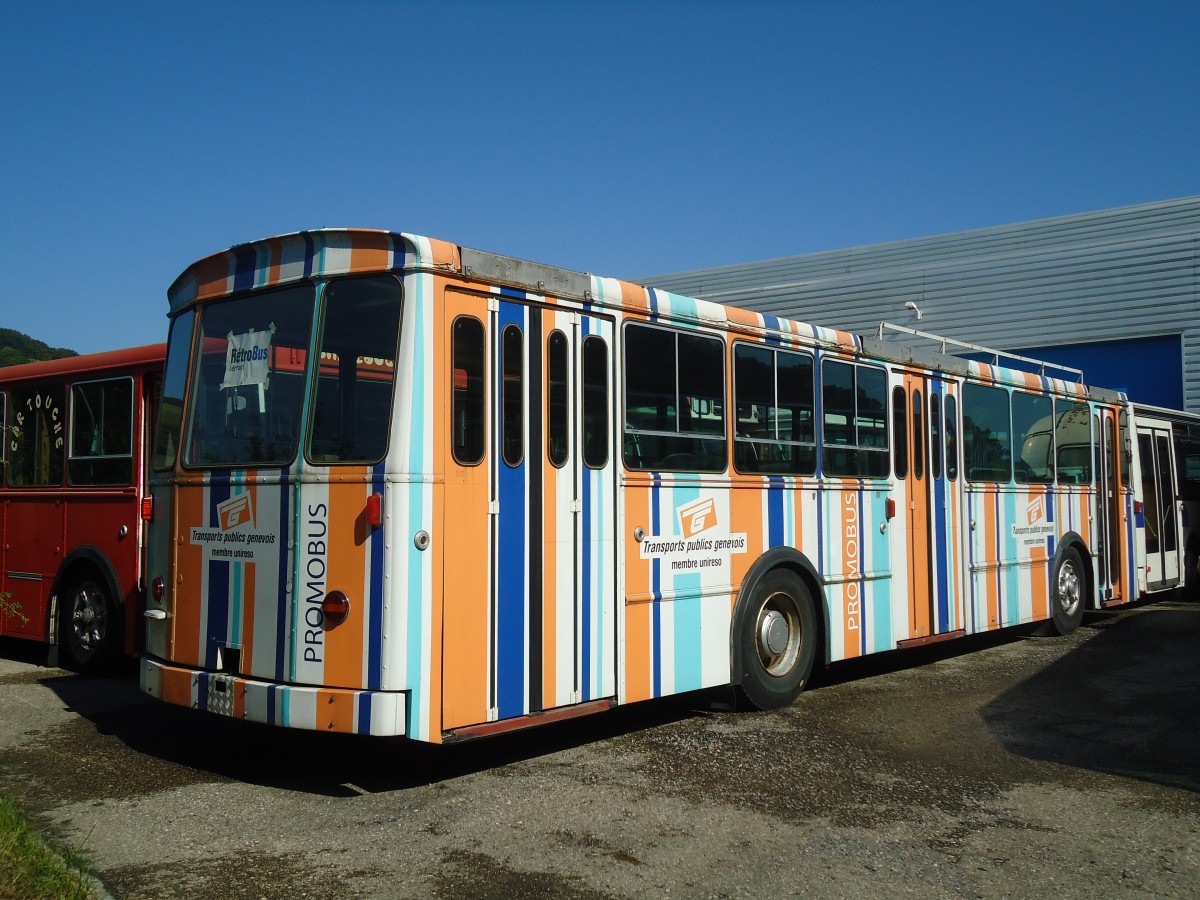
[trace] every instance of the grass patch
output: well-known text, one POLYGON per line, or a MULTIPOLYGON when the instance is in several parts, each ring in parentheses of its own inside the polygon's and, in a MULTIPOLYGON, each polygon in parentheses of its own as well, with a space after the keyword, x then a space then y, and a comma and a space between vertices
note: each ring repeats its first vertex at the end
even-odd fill
POLYGON ((0 900, 32 900, 36 898, 63 898, 67 900, 86 900, 90 895, 91 881, 85 880, 82 856, 73 852, 60 853, 49 847, 33 828, 19 804, 8 798, 0 797, 0 900))

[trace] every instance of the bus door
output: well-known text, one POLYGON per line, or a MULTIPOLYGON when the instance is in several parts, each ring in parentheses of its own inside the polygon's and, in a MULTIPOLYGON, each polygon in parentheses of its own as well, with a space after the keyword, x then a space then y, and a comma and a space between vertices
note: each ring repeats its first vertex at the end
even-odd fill
POLYGON ((1096 420, 1097 431, 1096 442, 1099 520, 1101 525, 1097 530, 1097 554, 1100 593, 1105 604, 1123 603, 1126 598, 1126 568, 1123 564, 1123 493, 1121 455, 1124 450, 1118 438, 1117 417, 1112 409, 1102 409, 1096 420))
POLYGON ((904 484, 904 536, 907 546, 909 617, 909 641, 921 641, 936 635, 955 633, 963 629, 962 597, 957 576, 962 564, 958 538, 961 504, 956 493, 959 481, 958 448, 958 389, 955 383, 921 373, 904 373, 903 386, 895 388, 893 402, 902 408, 899 414, 907 431, 907 458, 897 463, 897 476, 904 484))
POLYGON ((474 297, 447 291, 445 325, 449 355, 451 447, 447 462, 442 648, 442 728, 449 729, 519 717, 615 695, 615 465, 611 451, 613 322, 605 319, 493 297, 474 297))
POLYGON ((1137 442, 1140 463, 1146 557, 1147 585, 1150 590, 1172 587, 1180 582, 1180 563, 1179 540, 1182 505, 1177 495, 1172 435, 1169 423, 1155 424, 1139 424, 1137 430, 1137 442))

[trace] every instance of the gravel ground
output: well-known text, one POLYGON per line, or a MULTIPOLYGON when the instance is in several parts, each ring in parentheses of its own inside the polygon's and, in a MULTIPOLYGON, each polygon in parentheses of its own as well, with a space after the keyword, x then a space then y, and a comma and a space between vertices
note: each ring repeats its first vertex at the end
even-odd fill
POLYGON ((1200 606, 1170 601, 1091 618, 1069 638, 1039 638, 1012 632, 832 667, 790 708, 769 714, 721 710, 725 691, 636 705, 602 716, 459 746, 445 747, 267 729, 160 704, 140 694, 131 678, 94 679, 36 666, 35 647, 0 641, 0 790, 23 799, 44 826, 90 855, 107 889, 121 898, 400 897, 825 897, 918 895, 936 897, 1194 897, 1200 894, 1200 606))

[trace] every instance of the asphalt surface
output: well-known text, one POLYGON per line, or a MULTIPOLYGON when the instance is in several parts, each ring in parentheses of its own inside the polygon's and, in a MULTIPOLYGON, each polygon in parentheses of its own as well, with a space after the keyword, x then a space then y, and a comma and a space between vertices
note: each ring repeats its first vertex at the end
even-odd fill
POLYGON ((140 694, 132 678, 87 678, 36 665, 41 649, 0 640, 0 791, 21 798, 44 827, 89 855, 107 890, 119 898, 402 897, 1043 897, 1196 897, 1200 890, 1200 606, 1169 601, 1095 617, 1069 638, 1045 638, 1012 632, 834 666, 789 709, 767 714, 721 710, 724 691, 629 706, 602 716, 450 748, 268 729, 161 704, 140 694))

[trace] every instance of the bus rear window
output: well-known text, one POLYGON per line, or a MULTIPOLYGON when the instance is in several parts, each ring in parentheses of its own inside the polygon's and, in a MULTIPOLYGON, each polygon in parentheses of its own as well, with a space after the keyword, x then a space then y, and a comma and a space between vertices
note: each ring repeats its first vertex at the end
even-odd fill
POLYGON ((320 366, 317 378, 309 456, 317 464, 346 463, 373 463, 382 459, 387 449, 393 386, 395 381, 395 358, 401 307, 401 285, 393 276, 339 279, 325 288, 320 366))
POLYGON ((243 467, 288 465, 295 457, 299 440, 305 379, 305 356, 311 330, 313 311, 313 286, 309 284, 213 303, 201 311, 184 463, 193 466, 236 466, 243 467))

